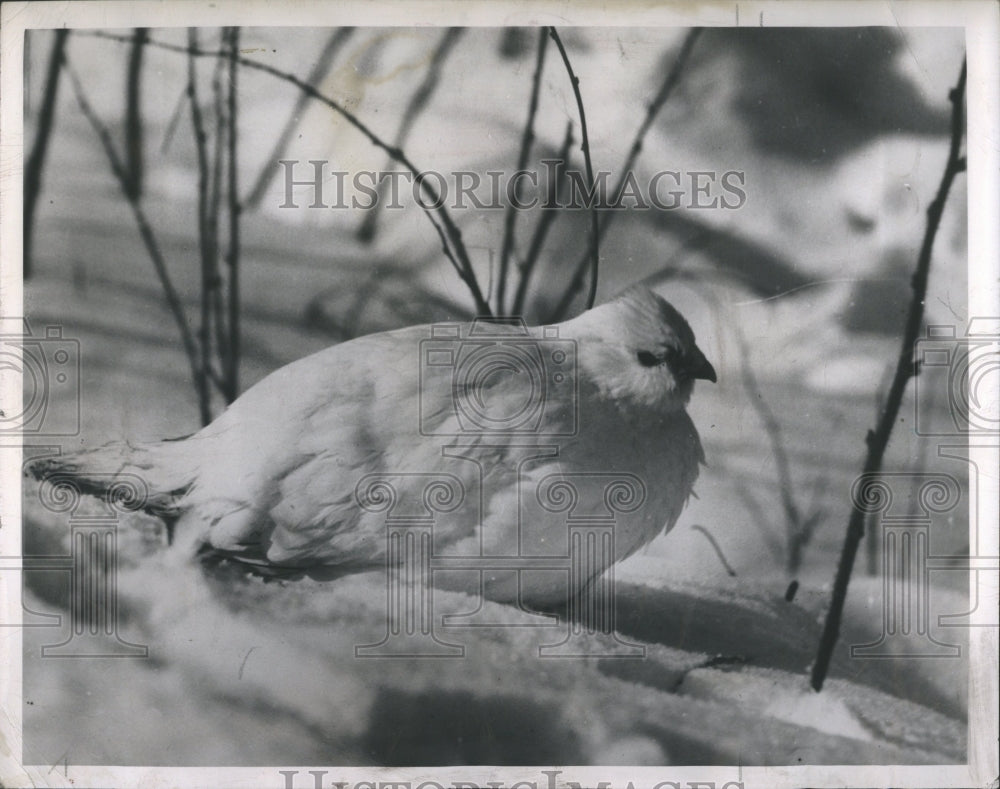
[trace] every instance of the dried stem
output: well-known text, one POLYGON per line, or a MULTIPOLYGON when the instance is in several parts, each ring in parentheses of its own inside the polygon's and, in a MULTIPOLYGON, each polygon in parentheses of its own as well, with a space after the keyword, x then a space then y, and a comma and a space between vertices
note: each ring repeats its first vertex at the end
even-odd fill
MULTIPOLYGON (((867 545, 867 554, 868 574, 874 577, 879 571, 879 559, 878 532, 874 527, 878 517, 876 512, 866 514, 865 522, 865 530, 867 545)), ((874 393, 872 420, 877 422, 881 415, 884 407, 886 393, 890 385, 894 369, 893 362, 889 359, 884 368, 879 383, 874 393)))
MULTIPOLYGON (((212 250, 211 267, 211 280, 212 320, 214 328, 216 349, 221 372, 220 377, 224 383, 229 364, 229 353, 221 275, 219 267, 219 233, 222 193, 222 171, 227 134, 228 121, 222 91, 222 74, 226 61, 219 59, 213 72, 211 84, 214 104, 215 126, 212 159, 212 170, 209 194, 207 230, 209 230, 212 250)), ((221 393, 225 396, 228 387, 223 383, 220 387, 221 393)), ((221 37, 225 38, 225 28, 221 37)))
POLYGON ((764 512, 756 498, 744 484, 736 484, 735 489, 737 494, 743 501, 750 515, 750 521, 758 528, 764 541, 777 562, 782 562, 786 557, 782 543, 771 531, 768 525, 769 521, 765 516, 764 512))
MULTIPOLYGON (((545 28, 540 28, 538 34, 538 46, 527 119, 523 130, 516 172, 520 172, 526 169, 530 152, 534 139, 534 126, 548 41, 548 35, 545 28)), ((496 305, 498 314, 505 314, 506 281, 508 276, 509 262, 514 243, 514 232, 517 214, 516 207, 513 200, 507 207, 499 268, 496 305)), ((518 314, 519 307, 514 306, 514 314, 518 314)), ((517 182, 519 191, 520 178, 517 182)), ((524 282, 523 275, 520 282, 524 282)), ((523 296, 519 301, 523 303, 523 296)))
POLYGON ((187 88, 197 157, 198 175, 197 198, 197 219, 201 268, 200 323, 198 334, 200 349, 200 371, 197 383, 200 414, 203 426, 211 421, 210 386, 212 365, 211 352, 211 292, 214 286, 212 278, 212 242, 209 188, 210 168, 207 152, 207 137, 199 101, 195 52, 198 48, 197 28, 188 28, 189 51, 187 77, 187 88))
POLYGON ((168 307, 176 322, 191 369, 192 377, 196 384, 200 376, 197 345, 186 320, 180 298, 170 278, 165 261, 151 226, 139 201, 130 196, 127 186, 127 173, 123 163, 115 150, 110 134, 98 117, 87 99, 81 83, 67 58, 63 54, 63 63, 82 113, 96 133, 109 160, 111 169, 119 183, 131 209, 141 236, 163 289, 168 307))
MULTIPOLYGON (((511 313, 519 316, 524 308, 529 282, 552 224, 561 212, 554 208, 543 208, 524 261, 520 268, 520 276, 511 313)), ((566 131, 562 145, 557 155, 557 160, 565 163, 568 159, 569 151, 573 141, 573 128, 571 120, 567 125, 566 131)), ((557 204, 558 180, 559 176, 557 172, 549 185, 549 198, 546 204, 557 204)))
POLYGON ((751 403, 761 420, 769 439, 777 471, 782 504, 785 515, 787 552, 786 556, 787 568, 792 575, 798 570, 801 560, 801 549, 804 544, 801 533, 803 522, 792 492, 794 490, 788 457, 784 447, 780 424, 768 404, 760 389, 749 363, 750 351, 742 331, 737 324, 736 333, 740 349, 743 382, 751 403))
MULTIPOLYGON (((550 27, 549 32, 559 51, 571 82, 576 100, 581 126, 581 147, 584 157, 588 194, 594 191, 594 178, 584 106, 579 86, 579 78, 575 75, 562 42, 555 27, 550 27)), ((590 254, 590 284, 585 308, 589 309, 594 305, 598 281, 599 259, 599 221, 597 205, 591 206, 591 231, 588 249, 590 254)))
POLYGON ((126 93, 126 118, 125 123, 127 172, 129 176, 129 191, 132 196, 138 198, 142 191, 144 171, 144 139, 141 105, 141 76, 145 43, 148 38, 148 28, 137 28, 134 34, 128 63, 126 93))
MULTIPOLYGON (((862 474, 878 474, 881 470, 883 457, 898 415, 905 389, 914 372, 912 356, 922 320, 933 247, 949 192, 955 177, 966 169, 966 160, 960 154, 964 131, 964 98, 967 70, 964 60, 958 81, 948 96, 952 104, 951 138, 947 163, 935 198, 928 207, 926 229, 912 280, 913 293, 895 372, 880 419, 874 431, 869 431, 866 437, 867 454, 862 474)), ((864 533, 865 513, 859 508, 853 506, 834 583, 832 598, 811 676, 812 687, 818 692, 822 689, 834 648, 838 640, 844 604, 857 550, 864 533)))
MULTIPOLYGON (((445 253, 460 278, 467 286, 481 315, 491 316, 492 312, 479 287, 461 232, 445 208, 444 201, 428 179, 422 179, 421 186, 430 198, 428 202, 418 201, 425 214, 433 224, 442 240, 445 253)), ((263 63, 240 56, 235 56, 236 62, 244 67, 265 73, 295 86, 300 90, 334 110, 365 137, 371 144, 382 150, 417 177, 421 171, 402 150, 386 143, 355 115, 335 100, 323 94, 314 87, 294 75, 263 63)), ((232 57, 226 50, 205 50, 175 45, 150 39, 147 45, 170 51, 192 54, 196 57, 232 57)), ((127 37, 100 31, 88 31, 84 35, 121 42, 131 40, 127 37)))
MULTIPOLYGON (((629 152, 621 169, 618 182, 611 193, 615 199, 621 192, 629 173, 632 169, 643 147, 644 139, 656 117, 676 87, 696 41, 702 32, 702 28, 692 28, 686 36, 670 70, 653 100, 648 106, 646 115, 636 134, 629 152)), ((555 322, 563 319, 582 285, 588 262, 592 260, 592 250, 587 250, 580 258, 567 288, 549 320, 555 322)), ((597 231, 595 245, 600 243, 618 212, 605 212, 597 231)))
MULTIPOLYGON (((697 40, 703 32, 703 28, 692 28, 687 34, 675 59, 674 64, 653 100, 648 106, 646 116, 637 132, 625 161, 620 171, 618 183, 612 194, 616 196, 621 192, 628 174, 632 170, 644 144, 644 140, 656 117, 680 81, 680 76, 697 40)), ((608 212, 602 221, 602 225, 610 225, 616 212, 608 212)), ((606 226, 601 232, 606 232, 606 226)))
POLYGON ((49 59, 43 96, 34 143, 25 164, 23 184, 24 203, 23 216, 23 278, 31 277, 32 269, 34 215, 38 197, 41 189, 41 176, 52 130, 58 92, 59 76, 64 57, 65 46, 69 33, 68 29, 63 28, 56 31, 49 59))
POLYGON ((185 85, 183 90, 180 92, 169 117, 159 148, 160 155, 164 154, 168 151, 187 102, 187 90, 185 85))
POLYGON ((727 573, 731 577, 736 577, 737 573, 728 562, 720 546, 712 534, 704 527, 695 523, 691 528, 700 533, 707 539, 727 573))
POLYGON ((227 403, 234 401, 239 393, 239 369, 241 349, 239 298, 240 220, 242 209, 238 195, 238 106, 237 101, 238 79, 238 52, 240 31, 238 27, 227 28, 229 43, 229 86, 227 107, 228 125, 228 194, 229 244, 226 259, 229 272, 228 282, 229 286, 228 303, 229 318, 228 367, 225 374, 227 385, 225 396, 227 403))

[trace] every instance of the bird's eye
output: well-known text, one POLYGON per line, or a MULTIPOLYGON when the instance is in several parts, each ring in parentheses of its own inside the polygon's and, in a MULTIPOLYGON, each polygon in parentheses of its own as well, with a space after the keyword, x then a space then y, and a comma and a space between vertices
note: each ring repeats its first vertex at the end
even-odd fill
POLYGON ((637 355, 638 360, 643 366, 650 367, 657 366, 663 362, 663 359, 648 351, 639 351, 637 355))

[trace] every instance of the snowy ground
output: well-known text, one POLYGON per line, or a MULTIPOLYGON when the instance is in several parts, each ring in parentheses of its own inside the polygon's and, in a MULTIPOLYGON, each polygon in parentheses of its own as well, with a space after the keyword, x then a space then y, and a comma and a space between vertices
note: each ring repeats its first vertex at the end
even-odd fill
MULTIPOLYGON (((377 575, 284 585, 221 571, 208 577, 164 563, 159 523, 130 515, 120 527, 122 637, 150 647, 147 660, 45 660, 39 646, 64 639, 50 628, 25 629, 25 755, 26 763, 127 764, 639 764, 956 763, 965 761, 966 660, 851 659, 848 646, 878 641, 884 580, 859 557, 839 649, 825 691, 813 695, 807 681, 868 429, 897 347, 911 265, 945 153, 946 96, 963 54, 958 36, 908 30, 906 43, 810 42, 829 71, 840 46, 863 65, 838 75, 846 97, 824 94, 822 69, 796 65, 794 35, 755 40, 707 33, 684 80, 648 138, 639 169, 742 170, 749 199, 740 211, 631 212, 620 217, 604 243, 599 300, 646 277, 687 316, 720 377, 717 387, 699 387, 690 409, 709 457, 697 493, 676 529, 618 568, 618 629, 623 639, 646 646, 646 660, 543 660, 534 656, 559 628, 464 631, 462 660, 356 660, 353 646, 381 639, 384 578, 377 575), (741 375, 746 362, 780 423, 799 507, 823 515, 795 576, 802 586, 793 602, 785 602, 784 518, 772 447, 741 375), (870 110, 875 97, 896 96, 887 118, 870 110), (716 538, 730 573, 696 524, 716 538)), ((25 287, 25 313, 36 332, 53 323, 81 343, 82 424, 63 449, 187 434, 198 426, 187 365, 144 250, 97 142, 63 85, 36 230, 36 275, 25 287)), ((244 223, 245 386, 285 363, 351 335, 457 316, 469 300, 439 254, 439 242, 419 211, 385 212, 373 246, 355 240, 359 212, 281 210, 281 179, 244 223), (315 314, 352 319, 335 332, 315 314)), ((520 53, 501 58, 497 31, 481 30, 461 38, 431 105, 412 134, 411 157, 427 169, 513 167, 533 69, 533 33, 520 53)), ((591 112, 593 153, 599 167, 617 168, 679 37, 654 31, 576 31, 566 37, 591 112)), ((197 283, 192 151, 186 113, 167 151, 156 153, 183 85, 180 57, 150 50, 147 63, 148 211, 187 307, 194 314, 197 283)), ((436 31, 406 31, 386 37, 359 30, 322 88, 343 97, 389 138, 435 44, 436 31)), ((942 227, 927 305, 928 321, 965 326, 964 182, 960 179, 942 227)), ((244 182, 254 179, 296 97, 290 86, 244 75, 244 182)), ((335 160, 342 169, 383 167, 383 155, 315 106, 305 114, 287 158, 335 160)), ((69 50, 107 123, 119 131, 125 47, 81 38, 69 50)), ((886 460, 889 471, 935 470, 957 477, 967 497, 966 464, 943 457, 912 430, 913 392, 909 392, 886 460)), ((576 213, 556 222, 529 317, 535 317, 580 251, 588 217, 576 213)), ((326 35, 321 31, 245 31, 243 47, 269 49, 275 66, 306 74, 326 35)), ((66 553, 66 521, 43 509, 30 483, 24 495, 26 555, 66 553)), ((539 124, 540 146, 555 150, 575 106, 551 51, 539 124)), ((484 276, 499 245, 503 212, 464 212, 458 218, 484 276)), ((28 572, 24 600, 36 612, 65 610, 65 574, 28 572)), ((969 609, 965 574, 941 571, 933 577, 931 612, 960 613, 969 609)), ((968 551, 967 521, 960 507, 934 523, 930 551, 941 556, 968 551)), ((31 48, 29 136, 49 38, 38 35, 31 48)), ((468 611, 471 599, 439 590, 434 602, 439 613, 468 611)), ((932 616, 934 638, 961 646, 962 628, 940 628, 932 616)), ((943 394, 933 408, 946 416, 943 394)))

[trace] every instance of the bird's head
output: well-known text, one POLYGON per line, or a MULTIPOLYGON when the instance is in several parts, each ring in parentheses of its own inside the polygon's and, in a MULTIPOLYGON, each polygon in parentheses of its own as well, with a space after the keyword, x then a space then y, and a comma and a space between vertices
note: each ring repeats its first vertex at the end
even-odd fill
POLYGON ((579 340, 579 365, 584 376, 596 385, 601 394, 627 405, 640 405, 663 411, 683 410, 689 400, 696 379, 716 381, 716 371, 696 344, 694 334, 684 317, 669 303, 645 287, 637 286, 629 289, 612 301, 590 310, 567 324, 566 334, 579 340))

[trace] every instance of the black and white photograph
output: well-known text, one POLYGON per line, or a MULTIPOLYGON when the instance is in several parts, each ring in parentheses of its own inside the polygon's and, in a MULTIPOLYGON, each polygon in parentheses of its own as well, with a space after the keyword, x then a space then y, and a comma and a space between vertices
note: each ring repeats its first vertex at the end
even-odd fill
POLYGON ((1000 10, 993 2, 624 4, 480 2, 4 2, 0 107, 0 787, 259 787, 263 789, 750 789, 754 787, 996 787, 997 775, 1000 390, 1000 10))

